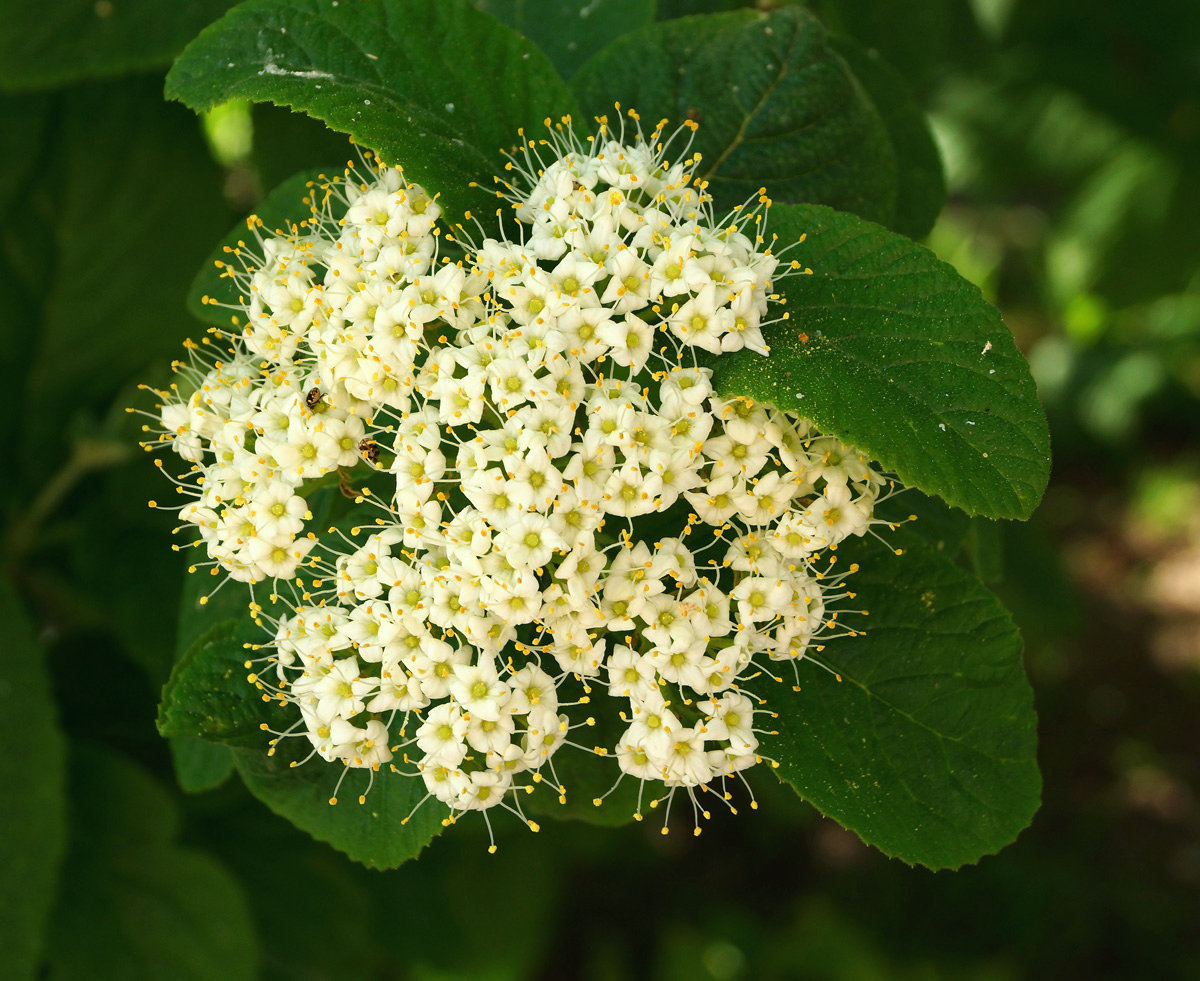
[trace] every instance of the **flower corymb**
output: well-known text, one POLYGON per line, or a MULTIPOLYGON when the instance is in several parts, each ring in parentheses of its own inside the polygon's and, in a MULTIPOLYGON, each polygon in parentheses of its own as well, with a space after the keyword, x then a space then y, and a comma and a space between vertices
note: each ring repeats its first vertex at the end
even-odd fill
POLYGON ((612 132, 602 120, 598 135, 582 140, 565 124, 521 144, 504 172, 502 237, 470 242, 464 232, 442 231, 438 202, 395 169, 370 162, 309 186, 310 218, 273 235, 251 220, 255 243, 234 249, 224 269, 241 294, 229 332, 194 346, 159 408, 156 439, 188 463, 179 515, 211 562, 234 580, 268 584, 273 604, 254 607, 269 632, 252 680, 296 713, 289 735, 308 739, 314 755, 373 773, 383 766, 418 780, 454 814, 502 806, 521 814, 519 791, 547 782, 563 796, 572 790, 553 770, 560 751, 611 756, 614 776, 659 786, 651 802, 684 787, 689 796, 762 760, 759 743, 779 662, 803 659, 833 632, 848 570, 834 570, 838 542, 867 531, 888 483, 863 455, 789 412, 713 390, 711 360, 744 347, 766 356, 775 277, 796 271, 773 254, 765 236, 765 195, 718 221, 683 136, 612 132), (331 500, 357 502, 346 518, 316 521, 331 500), (612 721, 612 736, 599 746, 589 727, 597 717, 612 721))

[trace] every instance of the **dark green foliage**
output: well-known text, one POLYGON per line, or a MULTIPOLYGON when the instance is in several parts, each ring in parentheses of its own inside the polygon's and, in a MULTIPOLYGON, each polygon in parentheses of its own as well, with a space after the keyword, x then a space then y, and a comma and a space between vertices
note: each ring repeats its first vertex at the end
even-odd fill
POLYGON ((177 844, 181 818, 171 794, 140 768, 109 751, 77 743, 72 769, 73 793, 87 808, 73 826, 72 850, 63 867, 62 887, 51 921, 47 954, 51 977, 65 979, 137 977, 173 981, 180 978, 250 979, 256 977, 257 945, 245 897, 236 877, 212 856, 177 844))
MULTIPOLYGON (((180 296, 190 278, 183 263, 203 258, 226 220, 216 180, 218 172, 208 158, 195 121, 188 113, 163 103, 153 80, 116 82, 72 91, 54 98, 45 131, 52 151, 41 161, 36 182, 13 198, 13 225, 4 233, 14 264, 42 256, 16 276, 18 291, 27 283, 30 319, 17 315, 26 352, 19 362, 27 373, 25 397, 33 405, 51 405, 69 392, 74 403, 100 410, 114 390, 154 359, 175 356, 187 325, 180 296), (194 189, 181 198, 177 185, 194 189)), ((35 413, 25 435, 26 450, 36 461, 44 444, 61 434, 61 422, 50 422, 35 413)))
POLYGON ((535 43, 547 55, 563 78, 570 78, 587 59, 614 38, 646 25, 655 18, 655 0, 592 0, 585 4, 563 0, 470 0, 477 9, 488 13, 535 43))
POLYGON ((168 76, 166 94, 200 111, 236 98, 271 102, 308 113, 380 154, 386 162, 403 164, 410 179, 439 194, 456 221, 471 209, 485 220, 496 209, 489 176, 499 169, 499 149, 513 145, 518 130, 573 112, 573 101, 543 53, 462 0, 385 0, 379 3, 334 3, 330 0, 250 0, 207 29, 180 56, 168 76), (480 78, 503 78, 503 85, 479 84, 480 78), (473 52, 470 61, 458 55, 463 49, 473 52))
POLYGON ((421 804, 427 793, 422 780, 391 772, 385 764, 374 776, 367 770, 349 770, 315 759, 302 766, 290 766, 310 753, 311 745, 302 737, 282 742, 275 756, 268 757, 259 747, 240 749, 235 753, 238 771, 249 790, 272 810, 306 832, 370 868, 391 869, 417 856, 436 834, 440 833, 448 811, 434 799, 421 804))
MULTIPOLYGON (((885 533, 906 555, 840 548, 839 564, 862 560, 856 598, 866 636, 834 641, 821 654, 843 673, 843 683, 804 663, 802 684, 754 682, 787 705, 773 755, 795 754, 788 776, 807 796, 885 851, 934 866, 970 861, 1011 837, 1035 805, 1028 694, 1005 615, 972 578, 994 582, 1028 643, 1039 711, 1044 803, 1032 826, 1000 855, 948 875, 888 860, 799 800, 790 785, 750 775, 759 809, 735 788, 736 818, 717 805, 694 840, 686 797, 676 797, 667 837, 660 809, 626 828, 585 827, 567 818, 624 821, 631 810, 628 781, 597 810, 581 792, 588 775, 567 770, 604 762, 564 753, 562 774, 575 790, 564 807, 548 782, 522 804, 543 830, 533 836, 515 820, 494 820, 499 854, 487 856, 488 832, 478 819, 432 841, 443 813, 428 803, 402 832, 396 822, 411 805, 383 773, 363 806, 364 773, 349 773, 333 808, 326 801, 342 771, 319 762, 285 768, 303 739, 268 760, 260 732, 244 748, 179 736, 166 743, 154 730, 154 703, 174 661, 223 620, 244 627, 244 591, 220 590, 204 610, 194 600, 219 582, 202 572, 177 612, 181 557, 168 550, 171 516, 143 507, 174 496, 132 449, 137 420, 121 407, 150 408, 131 382, 166 381, 180 338, 203 331, 184 311, 183 298, 216 238, 250 206, 296 172, 339 172, 353 150, 319 120, 266 103, 254 107, 254 147, 231 171, 210 162, 196 119, 162 102, 162 68, 229 4, 224 0, 0 2, 0 277, 6 418, 0 512, 5 632, 0 643, 0 974, 5 978, 653 978, 656 980, 1197 977, 1195 627, 1185 589, 1195 547, 1199 249, 1196 9, 1194 3, 815 0, 807 5, 829 33, 808 50, 865 126, 864 148, 878 162, 884 133, 896 172, 882 181, 845 160, 813 153, 822 173, 827 163, 837 178, 725 169, 755 148, 742 143, 719 167, 714 188, 730 202, 762 183, 775 199, 814 186, 795 203, 861 204, 894 232, 923 237, 942 203, 937 155, 931 155, 923 110, 934 112, 952 203, 928 238, 1002 310, 1036 376, 1054 423, 1056 479, 1028 526, 979 519, 915 489, 891 499, 877 513, 920 520, 885 533), (907 623, 913 601, 946 632, 919 646, 907 623), (915 664, 936 675, 935 695, 907 669, 915 664), (979 613, 980 632, 963 632, 968 610, 979 613), (968 781, 990 772, 993 796, 968 781)), ((567 3, 340 1, 341 13, 358 23, 386 10, 416 11, 394 41, 414 56, 420 78, 395 121, 412 180, 421 168, 457 187, 456 165, 489 188, 516 127, 573 107, 551 68, 569 78, 585 55, 617 67, 593 91, 595 113, 660 79, 667 48, 636 48, 649 8, 659 20, 784 4, 604 0, 573 21, 567 3), (469 5, 485 9, 533 43, 516 39, 469 5), (492 130, 460 123, 466 105, 492 130)), ((797 257, 815 270, 787 284, 791 320, 777 326, 776 349, 826 399, 823 412, 869 442, 898 422, 853 416, 842 394, 866 385, 871 373, 849 366, 888 350, 886 333, 856 328, 851 346, 841 317, 876 328, 862 303, 827 306, 818 291, 843 291, 870 265, 846 250, 851 240, 943 281, 946 270, 880 230, 817 209, 806 209, 797 257), (837 338, 820 357, 791 349, 786 330, 837 338), (858 227, 863 237, 839 239, 833 231, 858 227)), ((949 479, 958 462, 934 466, 938 443, 906 445, 895 464, 935 494, 1023 514, 1042 482, 1044 444, 1004 479, 979 460, 949 479)), ((714 56, 686 89, 720 123, 739 53, 714 56)), ((225 646, 229 690, 196 689, 213 707, 268 709, 243 679, 246 650, 225 646)), ((259 90, 254 72, 234 85, 215 59, 188 84, 259 90)), ((323 68, 267 36, 279 68, 323 68)), ((987 337, 1009 336, 976 296, 967 303, 987 337)), ((944 305, 909 293, 916 320, 940 322, 944 305)), ((680 122, 688 106, 668 92, 661 109, 623 103, 680 122)), ((698 46, 726 33, 695 19, 684 21, 698 46)), ((603 792, 616 774, 611 762, 594 768, 588 791, 603 792)), ((661 24, 675 58, 690 45, 682 27, 661 24)), ((571 736, 586 745, 607 740, 604 720, 571 736)), ((383 70, 350 49, 357 82, 383 70)), ((729 366, 750 391, 768 384, 746 365, 729 366)), ((280 221, 304 216, 300 199, 281 199, 280 221)), ((697 144, 714 164, 725 143, 697 144)), ((808 23, 800 12, 775 10, 788 24, 808 23)), ((950 429, 946 404, 925 407, 950 429)), ((934 375, 947 346, 930 343, 934 375)), ((737 23, 761 23, 761 12, 733 14, 737 23)))
POLYGON ((571 82, 586 113, 615 115, 614 101, 637 110, 648 125, 664 117, 676 125, 691 118, 700 124, 693 146, 704 158, 698 172, 707 178, 718 208, 732 208, 766 186, 772 199, 785 202, 818 202, 887 223, 894 214, 897 189, 896 156, 882 118, 841 58, 831 49, 825 28, 800 8, 785 8, 766 14, 747 11, 661 22, 618 39, 584 66, 571 82))
POLYGON ((0 919, 0 974, 12 978, 32 977, 42 951, 44 930, 56 890, 59 864, 66 846, 66 743, 60 728, 41 649, 11 587, 0 582, 0 621, 4 626, 3 655, 0 659, 0 744, 5 748, 0 760, 0 785, 4 792, 4 805, 0 810, 0 907, 6 912, 0 919))
POLYGON ((57 0, 48 4, 27 3, 22 0, 5 0, 0 5, 0 90, 18 91, 51 88, 88 79, 102 79, 164 66, 198 31, 232 5, 232 0, 179 0, 165 3, 160 0, 57 0))
POLYGON ((164 690, 158 724, 161 734, 170 737, 194 737, 235 745, 250 745, 263 752, 268 738, 261 729, 262 723, 285 722, 286 716, 282 712, 269 713, 256 688, 248 683, 246 661, 256 655, 246 645, 254 645, 264 639, 263 630, 247 619, 243 621, 222 621, 202 635, 185 653, 176 665, 164 690))
MULTIPOLYGON (((244 294, 236 288, 236 282, 226 274, 229 268, 240 271, 237 256, 228 250, 240 250, 254 256, 260 248, 253 232, 244 221, 234 226, 214 249, 195 277, 187 296, 188 307, 192 314, 203 321, 225 328, 231 328, 234 312, 229 307, 245 300, 244 294)), ((320 180, 325 171, 313 171, 293 175, 278 185, 255 209, 254 214, 263 223, 259 234, 269 236, 279 230, 286 234, 289 228, 309 217, 308 201, 312 201, 309 184, 320 180)), ((333 176, 340 175, 340 170, 332 171, 333 176)))
POLYGON ((839 548, 839 559, 862 563, 850 581, 855 603, 870 615, 844 614, 843 627, 863 634, 835 640, 814 657, 837 677, 813 664, 801 664, 794 691, 786 666, 780 687, 762 693, 777 716, 778 736, 767 741, 767 751, 780 763, 777 774, 825 813, 889 855, 936 869, 958 867, 1002 848, 1027 826, 1040 801, 1040 780, 1036 760, 1036 722, 1031 691, 1022 666, 1020 636, 1005 610, 974 578, 920 543, 907 544, 901 556, 874 542, 839 548))
POLYGON ((928 234, 945 204, 946 194, 940 153, 935 145, 926 116, 913 97, 903 76, 872 50, 864 48, 849 38, 834 36, 831 45, 847 64, 870 98, 886 127, 895 152, 897 185, 894 212, 888 226, 898 233, 914 238, 921 238, 928 234))
POLYGON ((1049 475, 1049 435, 1027 368, 1000 317, 974 287, 926 249, 870 223, 817 206, 780 206, 772 210, 772 228, 782 243, 804 241, 786 254, 813 274, 791 276, 779 284, 789 318, 763 332, 772 352, 766 362, 748 350, 716 359, 714 381, 722 393, 749 395, 804 414, 822 429, 860 447, 909 484, 972 513, 996 517, 1027 517, 1038 504, 1049 475))

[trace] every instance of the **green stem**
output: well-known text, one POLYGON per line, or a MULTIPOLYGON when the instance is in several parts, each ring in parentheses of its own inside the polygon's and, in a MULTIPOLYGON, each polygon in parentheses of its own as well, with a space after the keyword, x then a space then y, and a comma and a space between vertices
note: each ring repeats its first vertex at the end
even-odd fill
POLYGON ((10 563, 15 566, 32 550, 42 525, 55 511, 83 477, 93 471, 118 465, 128 460, 132 453, 132 447, 123 443, 86 441, 75 443, 66 462, 41 487, 38 493, 24 513, 17 515, 9 530, 7 551, 10 563))

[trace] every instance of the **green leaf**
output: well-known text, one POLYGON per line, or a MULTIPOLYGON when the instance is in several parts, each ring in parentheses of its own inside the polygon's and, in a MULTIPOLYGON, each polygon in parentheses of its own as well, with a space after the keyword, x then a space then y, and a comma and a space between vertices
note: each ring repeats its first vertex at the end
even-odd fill
POLYGON ((234 757, 229 747, 190 737, 177 737, 169 740, 172 761, 178 783, 183 790, 190 793, 198 793, 214 789, 224 784, 234 771, 234 757))
POLYGON ((613 39, 652 22, 655 14, 655 0, 557 0, 531 3, 526 0, 471 0, 474 7, 489 14, 540 46, 563 78, 570 78, 583 62, 613 39))
POLYGON ((0 580, 0 620, 4 625, 4 648, 0 660, 0 744, 5 749, 0 758, 0 787, 4 787, 4 803, 0 810, 0 907, 0 976, 16 980, 33 977, 66 843, 65 772, 65 742, 60 729, 42 651, 8 580, 0 580))
POLYGON ((164 66, 199 30, 229 8, 235 0, 193 0, 165 3, 160 0, 56 0, 51 4, 34 4, 18 0, 0 0, 0 90, 26 90, 61 86, 75 81, 110 77, 164 66))
POLYGON ((714 384, 724 395, 749 395, 811 418, 819 428, 861 448, 903 481, 970 513, 997 518, 1026 518, 1039 502, 1049 476, 1049 434, 1029 371, 999 315, 973 286, 925 248, 869 222, 821 207, 777 205, 771 209, 770 227, 785 244, 805 240, 786 255, 813 271, 812 275, 792 275, 777 283, 789 318, 764 331, 772 351, 767 359, 746 350, 715 359, 714 384))
POLYGON ((63 888, 53 915, 48 975, 58 981, 104 978, 176 979, 193 978, 249 979, 256 976, 257 951, 250 912, 239 885, 227 869, 208 855, 179 847, 175 842, 180 824, 175 800, 140 768, 116 754, 81 745, 73 764, 73 801, 77 804, 71 853, 63 871, 63 888))
POLYGON ((989 586, 999 584, 1004 578, 1004 543, 1005 525, 982 517, 970 518, 968 535, 965 543, 972 570, 981 581, 989 586))
POLYGON ((59 439, 62 400, 100 412, 116 387, 153 360, 175 356, 189 323, 182 299, 191 274, 226 223, 219 172, 209 157, 194 116, 162 102, 155 80, 136 80, 78 89, 59 97, 58 126, 40 185, 30 191, 43 206, 42 218, 53 230, 57 250, 41 288, 41 323, 28 331, 35 339, 26 404, 32 407, 29 418, 50 420, 26 432, 31 459, 45 459, 46 441, 59 439))
MULTIPOLYGON (((351 770, 315 757, 302 766, 292 766, 311 754, 311 744, 303 736, 281 739, 273 755, 268 756, 268 738, 260 727, 264 722, 276 733, 288 729, 299 717, 296 709, 262 701, 261 694, 247 679, 245 643, 263 643, 266 629, 255 624, 246 613, 246 595, 240 583, 229 583, 202 606, 198 600, 211 585, 207 576, 192 575, 186 584, 180 618, 180 642, 188 644, 165 687, 158 717, 159 732, 178 741, 199 738, 224 744, 216 748, 230 750, 235 767, 252 794, 301 829, 371 867, 392 868, 415 856, 439 831, 447 808, 433 800, 425 803, 410 821, 404 821, 426 794, 422 779, 395 774, 385 765, 373 778, 368 770, 351 770), (328 803, 343 776, 342 802, 333 807, 328 803), (364 806, 356 800, 370 785, 364 806)), ((217 753, 180 774, 185 789, 207 789, 225 776, 217 753)))
POLYGON ((698 14, 705 14, 725 12, 748 7, 754 5, 754 0, 657 0, 656 19, 661 20, 673 19, 698 14))
MULTIPOLYGON (((427 793, 421 778, 392 772, 386 764, 375 775, 364 769, 350 769, 315 757, 302 765, 291 766, 308 756, 312 746, 303 737, 283 740, 274 756, 246 747, 235 752, 238 771, 249 790, 275 812, 319 840, 323 841, 371 868, 394 868, 415 857, 441 831, 447 808, 432 798, 421 804, 427 793), (331 805, 335 792, 339 802, 331 805), (365 794, 365 803, 357 802, 365 794)), ((396 765, 407 767, 397 758, 396 765)))
POLYGON ((485 219, 497 210, 490 179, 504 164, 498 149, 515 144, 518 130, 574 111, 573 99, 547 59, 535 46, 461 0, 384 0, 371 4, 331 0, 249 0, 204 31, 180 56, 167 78, 166 94, 200 111, 236 98, 287 105, 316 117, 406 170, 407 177, 438 193, 455 218, 470 208, 485 219))
POLYGON ((866 633, 832 641, 818 657, 841 677, 840 682, 813 663, 800 662, 797 692, 788 682, 765 694, 780 734, 764 741, 766 750, 781 763, 776 773, 819 809, 888 855, 935 869, 959 867, 1006 846, 1029 823, 1040 801, 1040 779, 1036 762, 1036 722, 1031 691, 1023 673, 1020 636, 1000 603, 972 577, 926 547, 912 542, 900 556, 875 542, 839 548, 839 556, 862 563, 848 583, 869 617, 846 615, 843 622, 866 633))
POLYGON ((571 84, 587 114, 612 114, 614 100, 634 109, 651 125, 663 116, 678 124, 689 118, 700 123, 693 147, 704 155, 700 169, 719 208, 733 207, 766 186, 773 199, 784 202, 819 202, 885 222, 892 218, 896 195, 896 164, 886 127, 844 63, 831 48, 825 29, 802 8, 784 8, 767 13, 744 11, 664 21, 618 39, 579 70, 571 84))
POLYGON ((194 572, 185 579, 179 610, 179 625, 173 669, 163 689, 158 716, 159 732, 169 737, 176 771, 183 789, 195 792, 217 786, 232 769, 233 760, 226 743, 244 743, 266 751, 268 738, 261 730, 260 723, 280 723, 284 717, 279 710, 262 702, 259 691, 247 681, 246 659, 256 656, 243 645, 258 644, 267 639, 266 630, 251 619, 246 591, 240 582, 226 582, 218 589, 220 578, 194 572))
POLYGON ((946 191, 941 158, 925 115, 914 99, 903 76, 883 60, 876 50, 864 48, 850 38, 834 37, 830 44, 847 64, 872 101, 886 128, 893 147, 897 170, 897 189, 894 213, 887 227, 914 239, 928 235, 945 203, 946 191))
POLYGON ((28 180, 31 173, 43 162, 39 159, 49 122, 51 100, 46 96, 20 96, 0 95, 0 118, 6 130, 6 152, 0 159, 0 214, 4 214, 28 180))
POLYGON ((985 53, 972 5, 958 0, 906 0, 902 3, 888 3, 877 0, 807 0, 807 4, 832 32, 847 34, 866 47, 878 50, 908 81, 916 89, 924 91, 951 64, 970 64, 969 59, 985 53))
POLYGON ((185 576, 179 604, 178 630, 173 661, 179 663, 201 637, 219 625, 243 624, 249 641, 260 640, 266 635, 251 625, 249 618, 249 596, 245 585, 231 580, 225 581, 224 570, 214 577, 207 571, 198 571, 185 576))
POLYGON ((228 620, 215 625, 194 643, 175 666, 164 688, 157 725, 162 735, 172 737, 193 737, 235 745, 249 744, 265 754, 267 738, 261 728, 262 723, 286 726, 290 720, 284 712, 263 702, 260 691, 247 680, 246 659, 256 656, 244 645, 262 643, 266 632, 247 617, 242 621, 228 620))
POLYGON ((915 536, 948 558, 955 559, 963 549, 970 532, 971 518, 959 509, 950 507, 938 498, 926 495, 914 488, 905 488, 904 492, 885 499, 876 506, 874 516, 886 522, 904 523, 888 532, 890 541, 892 535, 915 536))

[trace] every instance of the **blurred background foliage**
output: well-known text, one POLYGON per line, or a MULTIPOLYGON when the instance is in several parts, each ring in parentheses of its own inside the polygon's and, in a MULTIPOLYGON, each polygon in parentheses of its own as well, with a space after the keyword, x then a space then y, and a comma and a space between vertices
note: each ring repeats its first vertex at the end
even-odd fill
MULTIPOLYGON (((903 74, 930 114, 945 158, 950 201, 927 242, 997 303, 1032 364, 1055 436, 1055 480, 1032 523, 1000 528, 1004 562, 988 564, 1025 634, 1041 722, 1045 806, 1016 844, 973 868, 936 875, 886 860, 764 778, 757 811, 713 817, 701 839, 644 826, 604 829, 547 821, 540 836, 501 824, 499 854, 488 857, 481 822, 465 822, 399 871, 368 873, 271 814, 233 781, 193 795, 179 791, 167 746, 153 728, 157 694, 171 666, 183 564, 165 545, 170 519, 144 505, 168 491, 135 445, 137 379, 162 383, 178 343, 197 328, 184 311, 185 289, 211 246, 270 186, 304 166, 341 161, 344 141, 283 110, 229 106, 201 120, 159 97, 168 59, 228 2, 2 2, 0 6, 0 261, 5 403, 0 677, 0 975, 64 978, 377 978, 978 979, 1200 976, 1200 757, 1200 42, 1200 5, 1163 0, 821 0, 810 4, 829 26, 876 51, 903 74)), ((659 18, 741 5, 660 0, 659 18)), ((616 0, 636 27, 650 5, 616 0)))

